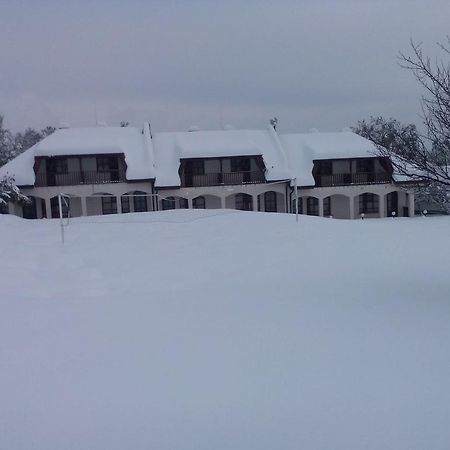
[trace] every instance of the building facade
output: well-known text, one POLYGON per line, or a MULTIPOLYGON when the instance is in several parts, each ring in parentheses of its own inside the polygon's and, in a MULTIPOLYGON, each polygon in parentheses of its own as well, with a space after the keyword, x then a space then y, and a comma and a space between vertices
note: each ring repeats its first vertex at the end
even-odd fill
POLYGON ((21 191, 32 200, 27 205, 9 204, 9 213, 28 218, 59 218, 59 195, 64 193, 63 214, 71 217, 178 209, 225 209, 286 213, 298 212, 302 214, 348 219, 394 216, 406 217, 414 215, 414 186, 408 182, 397 180, 389 160, 377 156, 376 149, 371 142, 351 132, 279 134, 271 127, 265 130, 228 130, 157 133, 152 137, 148 123, 141 128, 127 127, 105 127, 60 129, 0 169, 0 176, 7 174, 14 177, 21 191))

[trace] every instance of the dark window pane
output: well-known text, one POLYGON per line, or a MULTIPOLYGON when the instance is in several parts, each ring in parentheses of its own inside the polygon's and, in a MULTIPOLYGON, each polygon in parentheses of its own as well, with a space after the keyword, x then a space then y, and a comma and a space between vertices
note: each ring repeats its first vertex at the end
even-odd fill
POLYGON ((170 210, 175 209, 175 201, 174 197, 168 197, 167 199, 163 199, 161 203, 162 209, 165 210, 170 210))
POLYGON ((193 208, 196 209, 205 209, 205 197, 201 196, 200 197, 194 198, 193 201, 193 208))
POLYGON ((327 197, 323 199, 323 212, 324 216, 331 216, 331 197, 327 197))
POLYGON ((104 215, 111 214, 116 214, 117 212, 117 204, 116 197, 114 196, 104 196, 106 197, 102 197, 102 211, 104 215))
POLYGON ((240 193, 242 194, 237 194, 235 198, 235 208, 239 210, 242 210, 249 211, 253 210, 253 201, 252 196, 251 196, 247 194, 240 193))
POLYGON ((137 212, 146 212, 148 211, 147 206, 147 198, 145 192, 137 191, 133 193, 135 194, 134 201, 134 211, 137 212))
POLYGON ((359 213, 378 213, 379 211, 379 199, 378 195, 369 193, 366 193, 359 196, 359 213))
POLYGON ((318 200, 317 198, 313 197, 308 197, 307 200, 307 214, 310 215, 318 216, 319 215, 318 200))
POLYGON ((264 193, 264 197, 265 211, 268 212, 277 212, 277 199, 276 192, 272 191, 264 193))
POLYGON ((129 213, 130 211, 130 199, 128 194, 126 194, 121 197, 121 203, 122 213, 129 213))

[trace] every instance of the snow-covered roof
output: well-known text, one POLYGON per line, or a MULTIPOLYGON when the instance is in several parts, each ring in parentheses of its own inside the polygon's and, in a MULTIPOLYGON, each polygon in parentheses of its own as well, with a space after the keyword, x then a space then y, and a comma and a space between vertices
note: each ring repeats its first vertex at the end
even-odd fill
POLYGON ((41 157, 102 154, 124 154, 127 167, 126 176, 128 180, 149 179, 154 178, 155 175, 152 144, 148 124, 144 124, 144 128, 126 127, 101 127, 60 129, 29 149, 7 164, 0 168, 0 176, 8 174, 14 177, 17 185, 33 185, 35 180, 33 168, 35 157, 41 157))
POLYGON ((277 134, 271 126, 265 130, 237 130, 231 129, 225 130, 182 132, 168 132, 156 133, 153 138, 153 144, 155 159, 155 164, 157 168, 156 187, 171 186, 180 186, 180 180, 178 172, 181 159, 190 158, 204 158, 246 156, 262 156, 266 169, 266 180, 277 180, 290 179, 288 161, 277 134))
POLYGON ((266 169, 266 180, 271 181, 284 180, 296 178, 298 186, 310 186, 315 184, 312 174, 313 161, 323 159, 340 159, 376 156, 377 150, 372 142, 350 131, 321 133, 317 132, 278 135, 272 127, 262 130, 239 130, 235 129, 183 132, 158 132, 151 138, 148 124, 144 124, 144 128, 121 127, 68 128, 59 130, 0 168, 0 176, 8 174, 14 177, 18 185, 33 185, 35 180, 33 166, 35 157, 44 156, 110 154, 124 154, 127 165, 126 176, 128 180, 156 179, 155 183, 157 187, 169 187, 180 186, 179 168, 181 159, 244 156, 262 156, 266 169))
POLYGON ((292 178, 296 177, 298 186, 310 186, 316 184, 312 175, 313 161, 324 159, 341 159, 365 157, 375 157, 377 154, 377 149, 374 143, 350 131, 344 131, 340 132, 318 132, 287 134, 281 134, 280 139, 288 158, 292 178))

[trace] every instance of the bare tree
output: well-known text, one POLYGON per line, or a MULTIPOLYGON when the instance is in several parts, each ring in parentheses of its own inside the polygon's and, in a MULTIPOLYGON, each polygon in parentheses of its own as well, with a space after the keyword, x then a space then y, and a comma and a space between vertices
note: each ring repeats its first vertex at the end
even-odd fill
POLYGON ((410 71, 425 91, 421 99, 422 117, 425 132, 419 132, 415 125, 411 124, 405 125, 394 119, 386 119, 379 117, 361 121, 352 129, 357 133, 371 140, 377 145, 378 151, 381 156, 389 157, 397 173, 422 183, 422 191, 437 199, 440 204, 449 203, 448 194, 450 190, 450 37, 446 42, 437 44, 442 56, 440 59, 433 60, 423 52, 421 43, 417 44, 411 41, 409 53, 400 53, 398 58, 401 67, 410 71))
POLYGON ((438 43, 439 48, 443 54, 443 59, 432 61, 429 56, 424 55, 421 44, 410 43, 411 49, 411 54, 400 53, 399 60, 401 67, 411 71, 416 79, 426 91, 422 98, 422 116, 426 131, 425 135, 421 136, 421 143, 416 154, 408 162, 416 169, 423 172, 422 176, 437 182, 450 186, 450 64, 450 40, 448 36, 446 44, 438 43))

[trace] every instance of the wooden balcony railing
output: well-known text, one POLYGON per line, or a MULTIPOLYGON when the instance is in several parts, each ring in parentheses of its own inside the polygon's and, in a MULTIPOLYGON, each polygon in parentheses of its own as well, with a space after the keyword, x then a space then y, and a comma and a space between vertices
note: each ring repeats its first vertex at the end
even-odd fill
POLYGON ((203 187, 207 186, 230 185, 250 184, 265 183, 265 177, 263 171, 249 171, 247 172, 215 173, 209 173, 201 175, 194 175, 186 174, 182 175, 182 187, 203 187))
POLYGON ((119 170, 113 170, 106 172, 89 171, 75 172, 69 172, 65 174, 60 174, 44 173, 36 174, 35 185, 36 187, 51 186, 65 186, 72 185, 93 184, 116 183, 126 181, 125 173, 119 170))
POLYGON ((347 173, 328 175, 316 175, 315 178, 316 182, 316 186, 322 187, 333 186, 358 185, 376 184, 387 183, 391 182, 392 178, 390 174, 383 172, 377 173, 347 173))

